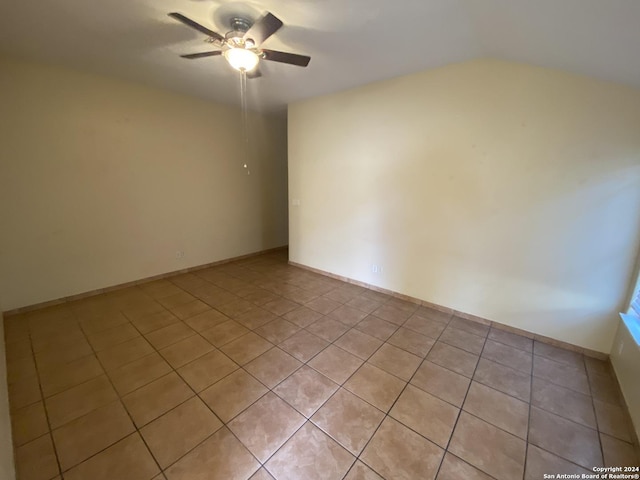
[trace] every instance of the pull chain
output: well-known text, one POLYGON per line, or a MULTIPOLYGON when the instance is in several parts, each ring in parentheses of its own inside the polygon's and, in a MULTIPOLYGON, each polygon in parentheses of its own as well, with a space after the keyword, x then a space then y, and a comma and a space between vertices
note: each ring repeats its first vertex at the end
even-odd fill
POLYGON ((248 119, 247 96, 246 89, 247 91, 247 78, 245 70, 240 70, 240 86, 241 108, 242 138, 242 155, 243 167, 246 171, 246 175, 250 175, 250 170, 248 165, 249 159, 249 136, 248 119))

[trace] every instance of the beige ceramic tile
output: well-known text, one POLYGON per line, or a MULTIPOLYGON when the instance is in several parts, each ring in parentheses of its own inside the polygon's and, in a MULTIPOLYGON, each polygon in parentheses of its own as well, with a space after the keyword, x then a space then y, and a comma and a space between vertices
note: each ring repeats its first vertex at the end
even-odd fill
POLYGON ((36 364, 33 356, 27 356, 15 360, 9 361, 6 364, 7 380, 9 384, 18 382, 22 379, 37 375, 36 364))
POLYGON ((606 467, 627 466, 639 466, 640 460, 635 449, 633 444, 611 437, 600 432, 600 438, 604 456, 604 462, 606 467))
POLYGON ((264 462, 279 448, 283 445, 286 441, 305 421, 304 417, 276 395, 270 392, 263 397, 228 424, 230 429, 260 462, 264 462))
POLYGON ((230 320, 231 319, 215 309, 211 309, 188 318, 184 321, 187 325, 199 333, 212 328, 220 324, 230 320))
POLYGON ((303 328, 313 323, 322 317, 322 314, 303 306, 284 314, 283 318, 293 323, 302 328, 303 328))
POLYGON ((198 393, 229 374, 240 367, 236 364, 220 351, 216 349, 185 365, 177 370, 181 377, 198 393))
POLYGON ((593 400, 593 404, 596 412, 598 429, 603 433, 627 442, 633 442, 630 426, 632 425, 627 413, 622 407, 597 400, 593 400))
POLYGON ((433 339, 414 331, 401 327, 388 340, 389 343, 408 352, 418 356, 424 358, 435 343, 433 339))
POLYGON ((215 349, 209 342, 199 335, 193 335, 169 346, 159 351, 159 352, 172 367, 176 369, 187 364, 215 349))
POLYGON ((222 421, 226 423, 252 404, 265 394, 268 390, 267 388, 243 370, 238 370, 201 392, 200 396, 222 421))
POLYGON ((536 480, 543 479, 545 474, 549 474, 554 471, 554 474, 573 475, 580 475, 576 478, 582 478, 582 474, 593 474, 592 470, 588 470, 541 449, 530 443, 527 449, 527 456, 525 476, 525 480, 536 480))
POLYGON ((85 356, 93 354, 93 351, 90 345, 86 340, 82 340, 82 341, 66 346, 62 349, 58 348, 47 349, 35 354, 35 358, 37 365, 40 370, 61 367, 67 363, 85 356))
POLYGON ((12 437, 15 446, 20 446, 45 434, 48 433, 49 429, 43 403, 39 402, 19 409, 11 413, 12 431, 12 437))
POLYGON ((271 343, 254 333, 251 332, 230 342, 221 347, 221 350, 235 362, 240 365, 244 365, 273 347, 271 343))
POLYGON ((192 301, 175 307, 170 309, 171 312, 183 321, 196 315, 207 311, 211 309, 211 307, 205 303, 198 299, 192 301))
POLYGON ((58 368, 45 369, 40 372, 40 380, 43 393, 46 398, 53 395, 103 374, 104 370, 95 355, 90 355, 82 357, 67 364, 63 368, 57 367, 58 368))
POLYGON ((159 473, 158 467, 140 437, 138 433, 134 433, 65 473, 64 480, 111 480, 115 479, 122 480, 129 480, 150 479, 159 473))
POLYGON ((274 480, 274 479, 265 468, 260 468, 255 474, 251 476, 249 480, 274 480))
POLYGON ((340 306, 329 314, 329 317, 342 323, 350 327, 354 326, 367 316, 368 313, 353 307, 345 305, 340 306))
POLYGON ((470 383, 470 379, 445 368, 425 360, 411 380, 411 384, 429 393, 458 407, 461 407, 467 392, 470 383))
POLYGON ((321 297, 310 301, 311 302, 307 302, 305 306, 321 314, 326 315, 330 313, 342 305, 338 302, 336 302, 325 297, 321 297))
POLYGON ((343 477, 356 459, 341 446, 308 421, 265 465, 268 471, 277 479, 294 479, 317 480, 334 478, 338 479, 343 477))
POLYGON ((226 315, 234 319, 256 308, 254 304, 248 301, 236 297, 236 299, 228 303, 222 305, 216 306, 216 309, 220 311, 226 315))
POLYGON ((487 337, 490 327, 481 323, 470 320, 460 318, 454 316, 449 323, 449 325, 455 328, 477 335, 484 337, 487 337))
POLYGON ((550 359, 579 369, 583 371, 585 370, 583 355, 579 354, 579 353, 564 349, 537 341, 534 341, 534 351, 535 355, 543 356, 550 359))
POLYGON ((283 315, 295 309, 300 307, 300 304, 286 299, 284 298, 280 298, 266 303, 262 305, 263 308, 279 316, 283 315))
POLYGON ((236 321, 241 324, 245 327, 251 330, 256 329, 278 318, 277 315, 262 308, 253 308, 253 309, 235 317, 236 321))
POLYGON ((196 479, 219 480, 246 480, 261 466, 251 454, 226 427, 223 427, 165 471, 168 480, 192 480, 196 479))
POLYGON ((586 374, 584 368, 577 368, 571 365, 555 361, 538 355, 534 355, 533 364, 533 375, 564 387, 577 391, 586 395, 590 394, 589 382, 586 374))
POLYGON ((372 365, 365 363, 344 385, 345 388, 384 412, 387 412, 398 397, 406 384, 405 382, 395 377, 372 365))
POLYGON ((278 346, 302 362, 307 362, 326 347, 329 343, 305 330, 301 330, 289 338, 278 346))
POLYGON ((456 425, 449 447, 449 451, 474 466, 499 480, 510 480, 522 477, 524 470, 526 442, 463 411, 456 425))
POLYGON ((78 325, 74 323, 72 326, 60 329, 52 327, 40 332, 32 332, 31 339, 33 351, 37 354, 46 350, 55 351, 65 350, 74 344, 86 342, 84 333, 78 325))
MULTIPOLYGON (((490 477, 476 468, 450 453, 446 453, 439 471, 438 473, 437 480, 491 480, 491 477, 490 477)), ((544 478, 541 475, 540 478, 544 478)))
POLYGON ((407 320, 403 325, 403 327, 419 333, 433 339, 437 339, 448 325, 439 321, 428 319, 418 315, 414 315, 407 320))
POLYGON ((360 457, 362 461, 371 467, 384 478, 413 479, 421 479, 430 480, 434 479, 444 453, 442 449, 388 416, 382 424, 360 457))
POLYGON ((53 437, 62 470, 65 471, 120 440, 136 430, 121 402, 116 401, 97 409, 53 431, 53 437))
POLYGON ((478 360, 478 356, 453 346, 440 342, 436 342, 430 351, 426 358, 430 361, 455 372, 470 378, 473 376, 478 360))
POLYGON ((321 338, 329 342, 333 342, 346 332, 350 328, 346 325, 328 317, 325 317, 318 320, 306 328, 308 331, 321 338))
POLYGON ((593 401, 591 397, 572 390, 558 386, 540 378, 534 377, 532 380, 532 391, 531 404, 538 407, 594 429, 596 428, 596 419, 594 413, 593 401))
POLYGON ((355 308, 367 314, 371 313, 378 308, 382 303, 379 301, 367 298, 361 295, 352 299, 346 303, 347 306, 355 308))
POLYGON ((492 340, 530 353, 533 352, 533 340, 507 331, 496 328, 492 328, 489 333, 488 338, 492 340))
POLYGON ((335 345, 364 360, 368 359, 383 343, 381 340, 361 332, 355 329, 351 329, 341 337, 335 341, 335 345))
POLYGON ((165 375, 171 371, 171 367, 157 352, 151 354, 129 363, 107 373, 108 374, 115 388, 121 396, 131 392, 136 389, 145 385, 165 375))
POLYGON ((565 459, 589 469, 598 466, 602 466, 603 462, 598 435, 596 431, 533 406, 531 408, 530 421, 529 442, 547 451, 552 452, 565 459))
POLYGON ((269 388, 273 388, 300 367, 303 364, 293 357, 279 348, 275 347, 261 355, 247 364, 244 368, 247 371, 269 388))
POLYGON ((132 321, 133 325, 143 334, 147 334, 151 332, 173 324, 179 322, 179 319, 169 311, 164 310, 143 317, 139 319, 132 321))
POLYGON ((135 360, 139 359, 153 352, 153 347, 142 337, 137 337, 133 339, 126 341, 97 353, 98 358, 103 366, 108 371, 113 370, 135 360))
POLYGON ((337 347, 331 345, 324 350, 307 363, 307 364, 340 385, 355 372, 359 366, 363 363, 361 359, 337 347))
POLYGON ((374 355, 367 362, 378 367, 406 381, 409 381, 418 367, 423 362, 421 358, 392 345, 386 343, 378 349, 374 355))
POLYGON ((372 315, 399 326, 403 324, 413 313, 413 311, 407 311, 396 307, 388 303, 382 305, 378 308, 372 312, 372 315))
POLYGON ((521 372, 499 364, 483 358, 481 358, 479 362, 473 379, 483 384, 524 401, 529 403, 531 392, 531 377, 521 372))
POLYGON ((458 417, 459 409, 444 401, 411 385, 407 385, 388 415, 440 446, 446 448, 458 417))
POLYGON ((278 318, 256 329, 255 332, 266 339, 275 344, 278 344, 284 341, 300 330, 300 327, 288 321, 281 318, 278 318))
POLYGON ((49 420, 52 428, 57 428, 98 408, 108 404, 117 399, 117 395, 108 378, 104 375, 96 378, 48 398, 45 402, 49 420))
POLYGON ((305 365, 293 374, 274 389, 274 392, 301 413, 307 417, 311 416, 338 388, 337 384, 315 370, 305 365))
POLYGON ((202 336, 218 348, 250 332, 248 329, 234 320, 228 320, 230 321, 223 322, 209 329, 202 332, 202 336))
POLYGON ((370 468, 364 464, 359 460, 357 460, 348 473, 344 480, 385 480, 376 473, 370 468))
POLYGON ((33 355, 31 344, 30 340, 28 336, 20 337, 14 340, 12 340, 7 336, 5 331, 5 345, 6 349, 5 353, 7 362, 26 357, 29 357, 33 355))
POLYGON ((613 370, 610 360, 602 360, 591 357, 584 355, 585 366, 587 370, 588 376, 596 375, 609 376, 609 377, 613 376, 613 370))
POLYGON ((478 417, 487 422, 523 439, 526 440, 528 427, 529 404, 479 383, 474 381, 471 385, 464 404, 464 410, 478 417))
POLYGON ((523 372, 529 375, 532 373, 533 358, 530 352, 528 352, 488 339, 482 352, 482 357, 523 372))
POLYGON ((355 326, 356 329, 362 332, 372 336, 380 340, 385 341, 398 329, 398 325, 386 321, 372 315, 370 315, 355 326))
POLYGON ((141 335, 131 323, 126 322, 105 330, 99 332, 87 334, 87 339, 95 351, 100 351, 141 335))
POLYGON ((324 431, 354 455, 359 455, 383 419, 385 415, 380 411, 351 393, 341 388, 315 413, 311 419, 313 423, 324 431))
POLYGON ((593 398, 608 403, 618 405, 625 405, 615 378, 611 375, 602 375, 594 373, 589 374, 589 380, 590 390, 593 398))
POLYGON ((41 394, 40 387, 37 376, 32 376, 15 383, 8 385, 8 391, 10 406, 12 410, 15 410, 32 404, 41 400, 41 394))
POLYGON ((126 407, 134 421, 139 428, 183 402, 194 395, 192 390, 188 386, 174 371, 130 393, 123 397, 123 401, 126 407))
POLYGON ((446 343, 474 354, 479 356, 482 351, 485 342, 485 338, 450 326, 443 331, 438 340, 438 341, 446 343))
POLYGON ((182 322, 177 322, 153 331, 145 335, 148 341, 158 350, 168 346, 195 334, 195 331, 182 322))
POLYGON ((161 468, 165 469, 220 428, 223 424, 199 398, 195 397, 188 400, 142 428, 140 432, 145 441, 161 468))
POLYGON ((20 480, 49 480, 60 472, 59 471, 53 444, 50 435, 48 434, 29 442, 17 448, 15 452, 16 471, 17 475, 20 480))

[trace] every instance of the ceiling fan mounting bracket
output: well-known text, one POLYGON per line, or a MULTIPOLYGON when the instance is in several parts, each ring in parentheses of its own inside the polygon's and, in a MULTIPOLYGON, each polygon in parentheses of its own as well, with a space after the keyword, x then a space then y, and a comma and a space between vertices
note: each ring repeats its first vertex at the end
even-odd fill
POLYGON ((243 17, 235 16, 230 19, 230 26, 232 31, 246 33, 252 25, 254 23, 249 20, 243 17))

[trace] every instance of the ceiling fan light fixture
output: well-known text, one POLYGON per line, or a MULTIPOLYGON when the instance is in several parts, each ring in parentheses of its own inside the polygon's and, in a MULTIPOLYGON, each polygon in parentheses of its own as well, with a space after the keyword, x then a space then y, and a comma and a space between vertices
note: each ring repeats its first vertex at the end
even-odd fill
POLYGON ((258 55, 253 51, 242 48, 230 48, 224 52, 224 56, 230 65, 235 69, 241 71, 251 71, 256 67, 259 61, 258 55))

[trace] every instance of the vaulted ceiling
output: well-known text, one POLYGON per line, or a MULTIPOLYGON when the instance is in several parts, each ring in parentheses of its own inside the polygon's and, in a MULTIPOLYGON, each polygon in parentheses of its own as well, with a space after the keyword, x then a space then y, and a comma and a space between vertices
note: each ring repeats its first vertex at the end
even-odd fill
POLYGON ((196 60, 183 60, 179 55, 208 49, 204 36, 168 17, 167 13, 177 10, 223 35, 227 30, 230 17, 239 14, 253 20, 269 10, 286 25, 264 43, 265 48, 302 53, 312 57, 309 67, 304 68, 263 61, 261 78, 249 81, 249 95, 252 108, 276 110, 293 101, 385 79, 480 57, 490 57, 555 68, 634 86, 640 88, 640 0, 289 0, 285 1, 167 0, 58 0, 48 1, 21 0, 4 3, 0 9, 0 52, 32 60, 55 64, 145 83, 225 103, 237 103, 239 97, 238 76, 221 57, 196 60))

